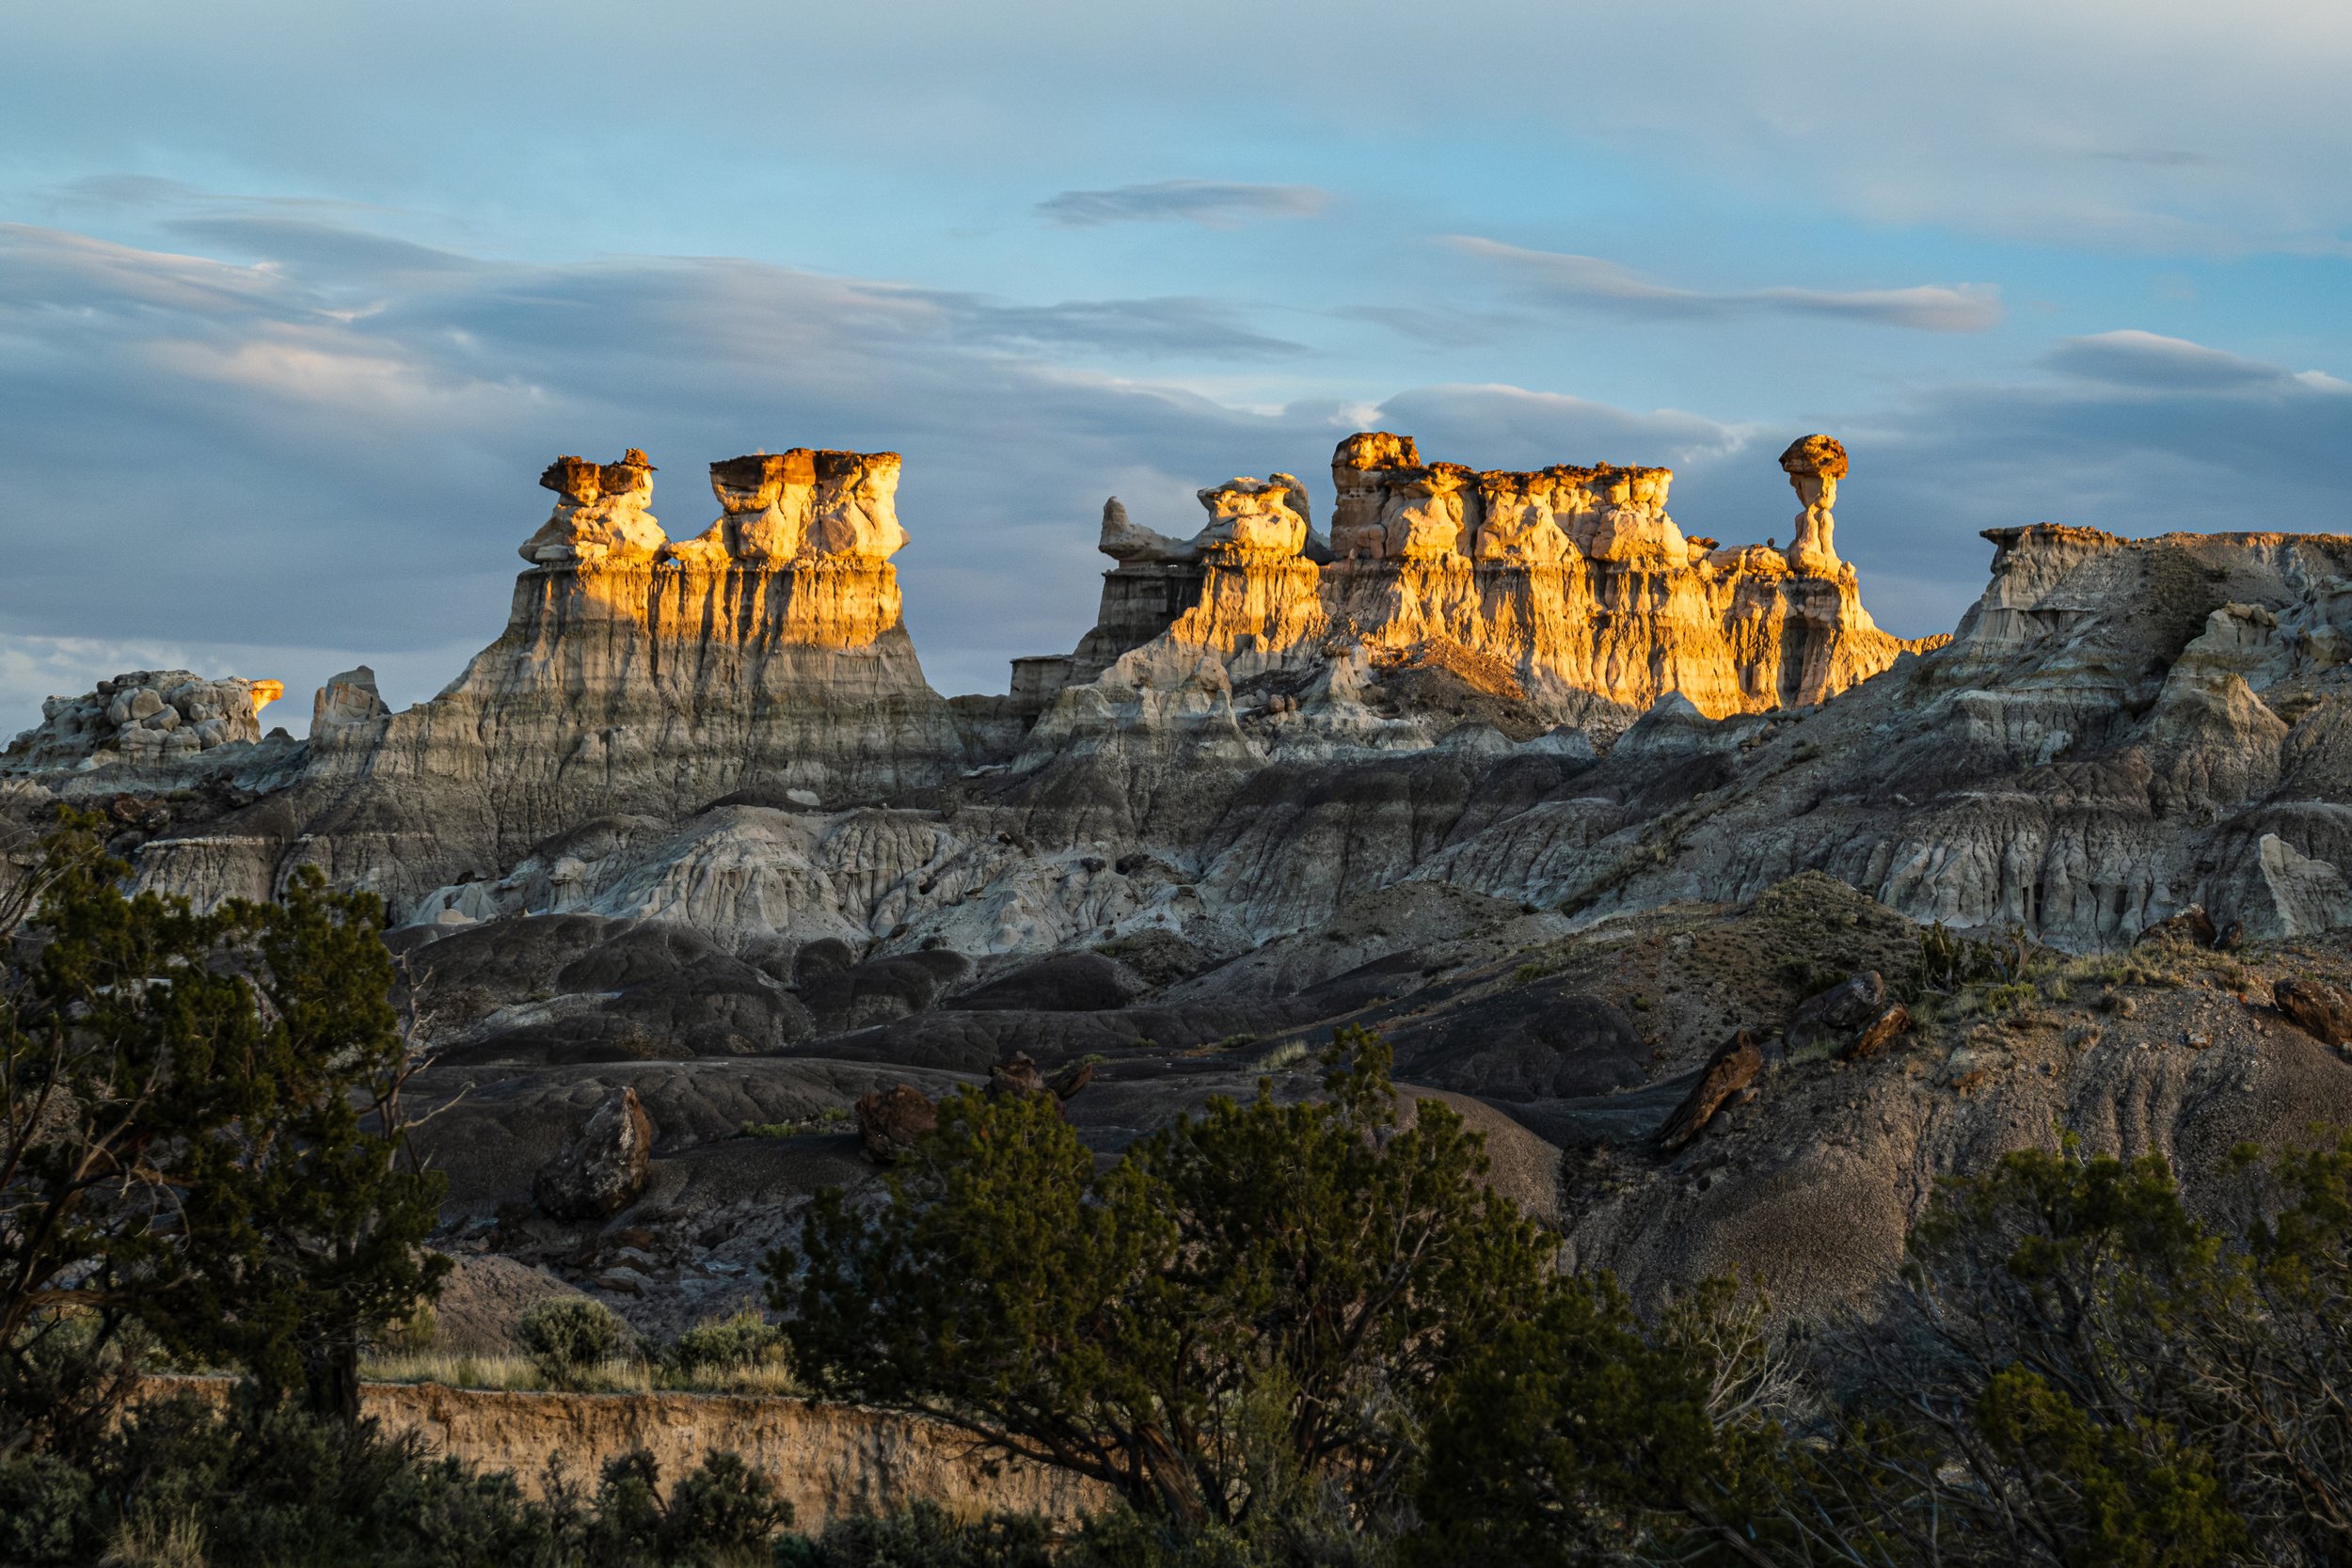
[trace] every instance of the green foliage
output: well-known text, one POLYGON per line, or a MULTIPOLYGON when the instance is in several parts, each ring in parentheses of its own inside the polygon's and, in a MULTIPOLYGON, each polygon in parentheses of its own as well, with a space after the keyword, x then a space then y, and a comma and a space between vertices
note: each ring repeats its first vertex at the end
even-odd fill
POLYGON ((270 1390, 305 1389, 320 1410, 354 1411, 358 1347, 376 1328, 405 1317, 448 1266, 421 1248, 437 1213, 442 1180, 407 1159, 399 1095, 412 1066, 389 997, 393 977, 377 899, 329 892, 315 868, 301 868, 277 905, 231 901, 200 915, 181 899, 119 891, 125 868, 98 848, 96 818, 68 815, 0 911, 0 931, 25 930, 0 987, 0 1428, 61 1430, 38 1399, 40 1359, 73 1335, 100 1359, 135 1324, 182 1360, 243 1365, 270 1390))
POLYGON ((1629 1547, 1746 1537, 1769 1507, 1771 1480, 1785 1466, 1782 1418, 1788 1392, 1760 1332, 1761 1307, 1721 1280, 1675 1304, 1660 1325, 1645 1324, 1611 1278, 1568 1276, 1549 1284, 1532 1311, 1497 1334, 1448 1384, 1430 1430, 1417 1498, 1422 1523, 1407 1544, 1412 1561, 1434 1564, 1478 1561, 1563 1565, 1603 1560, 1629 1547))
POLYGON ((1958 936, 1938 921, 1920 933, 1915 969, 1910 976, 1893 976, 1896 993, 1908 1003, 1934 993, 1951 994, 1973 985, 2011 986, 2024 982, 2036 953, 2022 926, 2014 926, 2001 937, 1979 939, 1958 936))
POLYGON ((523 1316, 516 1327, 516 1341, 550 1384, 563 1388, 578 1387, 588 1370, 634 1348, 635 1338, 627 1323, 601 1303, 583 1296, 555 1296, 539 1302, 523 1316))
POLYGON ((635 1568, 642 1564, 697 1565, 711 1562, 748 1562, 769 1555, 770 1542, 792 1522, 791 1505, 772 1497, 772 1483, 731 1452, 715 1453, 679 1483, 666 1500, 660 1493, 659 1465, 650 1453, 639 1449, 614 1457, 604 1465, 592 1506, 582 1513, 567 1495, 556 1498, 553 1535, 578 1539, 580 1561, 589 1568, 635 1568))
POLYGON ((700 1323, 683 1332, 665 1351, 664 1359, 682 1373, 738 1369, 783 1362, 788 1355, 785 1333, 755 1308, 748 1307, 730 1316, 700 1323))
POLYGON ((829 1106, 808 1117, 787 1121, 765 1123, 746 1121, 739 1126, 743 1135, 765 1138, 787 1138, 815 1133, 828 1133, 847 1130, 854 1121, 853 1114, 847 1106, 829 1106))
POLYGON ((998 1447, 1099 1480, 1145 1513, 1192 1523, 1242 1521, 1266 1497, 1263 1465, 1254 1481, 1246 1429, 1272 1430, 1286 1465, 1299 1475, 1348 1489, 1365 1511, 1392 1494, 1409 1460, 1416 1410, 1443 1371, 1507 1317, 1542 1274, 1547 1252, 1534 1225, 1478 1181, 1486 1165, 1481 1140, 1445 1105, 1422 1101, 1413 1128, 1398 1132, 1387 1046, 1363 1031, 1345 1031, 1326 1056, 1327 1100, 1294 1105, 1223 1101, 1140 1143, 1102 1172, 1047 1097, 950 1097, 936 1132, 893 1173, 879 1207, 823 1194, 805 1221, 799 1248, 770 1259, 774 1304, 799 1309, 786 1327, 803 1375, 831 1394, 938 1416, 998 1447))
POLYGON ((55 1453, 24 1452, 0 1464, 0 1562, 35 1564, 86 1561, 87 1546, 94 1544, 88 1523, 93 1511, 94 1484, 90 1477, 55 1453))
POLYGON ((368 1564, 392 1568, 637 1568, 767 1562, 793 1513, 767 1479, 732 1453, 712 1453, 664 1497, 655 1462, 640 1451, 609 1462, 592 1494, 557 1481, 543 1502, 527 1499, 509 1476, 481 1474, 453 1460, 428 1461, 415 1439, 385 1440, 370 1423, 354 1425, 266 1402, 248 1386, 223 1411, 187 1396, 136 1408, 84 1464, 41 1452, 0 1462, 0 1560, 17 1568, 178 1558, 216 1568, 368 1564))
POLYGON ((920 1500, 907 1507, 879 1515, 859 1515, 831 1522, 817 1538, 788 1537, 776 1544, 775 1568, 1049 1568, 1058 1560, 1047 1524, 1035 1515, 993 1513, 975 1521, 960 1520, 933 1501, 920 1500))

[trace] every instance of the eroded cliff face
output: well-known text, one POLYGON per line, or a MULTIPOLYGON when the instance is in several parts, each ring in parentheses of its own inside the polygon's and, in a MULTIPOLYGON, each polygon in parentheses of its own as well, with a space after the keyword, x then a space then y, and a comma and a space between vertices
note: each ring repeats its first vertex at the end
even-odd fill
MULTIPOLYGON (((1025 687, 1041 707, 1058 689, 1095 683, 1120 661, 1120 689, 1196 682, 1200 657, 1213 657, 1237 681, 1278 670, 1313 669, 1362 651, 1375 665, 1413 659, 1440 645, 1507 674, 1514 698, 1607 738, 1671 690, 1711 717, 1816 704, 1887 668, 1901 653, 1926 647, 1881 632, 1862 605, 1854 570, 1834 555, 1830 509, 1846 454, 1829 436, 1805 437, 1782 458, 1805 507, 1790 546, 1724 549, 1685 536, 1665 510, 1672 475, 1666 468, 1559 466, 1534 472, 1479 472, 1454 463, 1424 464, 1411 436, 1364 432, 1340 443, 1331 465, 1335 498, 1327 546, 1307 525, 1303 489, 1291 475, 1232 482, 1199 493, 1212 520, 1193 541, 1176 541, 1133 525, 1115 499, 1106 506, 1101 548, 1112 557, 1099 625, 1065 664, 1028 671, 1025 687)), ((1046 739, 1089 721, 1074 713, 1044 727, 1046 739)))
MULTIPOLYGON (((1073 654, 1028 662, 982 721, 927 687, 898 612, 894 455, 791 451, 712 465, 720 518, 684 542, 660 529, 644 455, 549 467, 557 507, 529 544, 507 629, 434 702, 388 714, 358 670, 318 697, 309 744, 253 747, 223 814, 175 822, 138 850, 142 879, 204 898, 267 895, 299 861, 388 895, 401 919, 458 924, 564 911, 693 926, 732 945, 836 940, 882 956, 931 944, 976 956, 1041 951, 1166 932, 1221 955, 1318 926, 1349 900, 1406 880, 1437 882, 1588 921, 1676 899, 1739 900, 1800 871, 1827 870, 1907 915, 1965 927, 2018 925, 2069 947, 2114 946, 2192 902, 2251 934, 2302 934, 2352 921, 2352 542, 2280 533, 2124 540, 2052 524, 1994 531, 1992 580, 1947 646, 1891 639, 1869 623, 1830 513, 1848 459, 1833 439, 1808 436, 1781 455, 1801 509, 1789 544, 1720 547, 1672 522, 1665 470, 1598 467, 1486 473, 1423 461, 1409 437, 1372 432, 1341 444, 1327 533, 1290 474, 1203 488, 1200 532, 1172 540, 1105 509, 1103 620, 1073 654)), ((60 705, 25 755, 112 724, 113 692, 60 705)), ((36 774, 56 794, 150 786, 114 763, 36 774)))
POLYGON ((254 814, 249 843, 220 830, 190 844, 154 846, 141 869, 151 882, 206 894, 264 891, 294 859, 318 862, 336 880, 378 891, 403 910, 436 886, 499 875, 542 839, 614 812, 678 818, 734 793, 816 805, 882 797, 952 779, 962 766, 961 745, 945 702, 928 687, 904 626, 896 573, 888 559, 907 539, 894 514, 897 455, 793 451, 713 464, 712 487, 726 514, 696 539, 673 544, 649 511, 653 468, 634 450, 615 465, 560 459, 540 481, 560 498, 552 517, 521 548, 534 564, 517 578, 507 628, 435 700, 398 714, 370 713, 357 691, 321 704, 306 772, 288 799, 254 814))
MULTIPOLYGON (((1964 927, 2017 926, 2073 949, 2114 947, 2193 903, 2250 937, 2295 937, 2352 922, 2344 868, 2352 863, 2352 538, 2265 533, 2123 539, 2090 530, 2039 525, 1994 531, 1994 578, 1948 646, 1797 721, 1749 734, 1693 737, 1691 776, 1706 784, 1644 816, 1548 805, 1454 847, 1415 873, 1568 902, 1590 915, 1691 896, 1740 899, 1796 871, 1824 869, 1913 918, 1964 927)), ((1621 746, 1586 783, 1636 778, 1640 752, 1621 746)))

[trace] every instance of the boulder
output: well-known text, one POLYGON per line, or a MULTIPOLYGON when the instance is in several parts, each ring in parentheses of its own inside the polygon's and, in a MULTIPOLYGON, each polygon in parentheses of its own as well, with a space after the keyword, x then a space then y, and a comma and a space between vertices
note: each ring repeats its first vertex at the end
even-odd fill
POLYGON ((856 1100, 854 1108, 865 1153, 878 1163, 889 1163, 900 1157, 922 1136, 937 1127, 937 1107, 930 1099, 910 1085, 898 1084, 888 1089, 873 1091, 856 1100))
POLYGON ((985 1093, 993 1100, 1051 1093, 1057 1102, 1065 1102, 1091 1083, 1095 1063, 1083 1060, 1073 1063, 1050 1079, 1042 1077, 1034 1060, 1025 1053, 1019 1052, 992 1065, 985 1093))
POLYGON ((1763 1056, 1748 1031, 1740 1030, 1715 1053, 1684 1100, 1660 1127, 1656 1141, 1661 1153, 1671 1154, 1679 1151, 1701 1134, 1724 1104, 1750 1088, 1763 1067, 1763 1056))
POLYGON ((2276 982, 2273 989, 2274 1005, 2296 1025, 2323 1043, 2338 1047, 2352 1041, 2352 996, 2334 985, 2310 978, 2287 978, 2276 982))
POLYGON ((1906 1007, 1897 1003, 1886 1007, 1857 1033, 1842 1053, 1847 1060, 1866 1060, 1874 1055, 1895 1037, 1909 1031, 1912 1021, 1906 1007))
POLYGON ((654 1130, 634 1088, 624 1086, 612 1091, 593 1112, 578 1134, 532 1179, 533 1198, 544 1212, 559 1220, 597 1220, 623 1210, 643 1192, 649 1175, 654 1130))
POLYGON ((993 1100, 1032 1095, 1048 1091, 1033 1059, 1025 1053, 1016 1053, 993 1065, 985 1093, 993 1100))
POLYGON ((2192 904, 2174 914, 2150 926, 2140 932, 2134 945, 2166 942, 2209 948, 2217 944, 2218 935, 2215 923, 2201 905, 2192 904))
POLYGON ((1801 1004, 1784 1032, 1786 1052, 1792 1058, 1816 1051, 1817 1046, 1841 1052, 1856 1041, 1857 1036, 1882 1019, 1886 1007, 1884 984, 1876 971, 1854 975, 1801 1004))

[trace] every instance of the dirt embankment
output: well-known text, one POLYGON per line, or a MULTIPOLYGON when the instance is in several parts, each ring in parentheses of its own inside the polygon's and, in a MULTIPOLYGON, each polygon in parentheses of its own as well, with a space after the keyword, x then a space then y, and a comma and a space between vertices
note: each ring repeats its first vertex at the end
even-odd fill
MULTIPOLYGON (((1005 1508, 1068 1519, 1109 1506, 1101 1489, 1060 1472, 977 1452, 965 1436, 936 1423, 850 1406, 781 1398, 665 1393, 571 1394, 460 1389, 435 1384, 366 1384, 361 1388, 361 1410, 390 1433, 416 1431, 433 1449, 485 1469, 509 1471, 532 1496, 540 1495, 550 1467, 591 1485, 606 1460, 642 1447, 658 1460, 665 1487, 694 1468, 707 1453, 730 1449, 773 1480, 803 1529, 861 1511, 878 1512, 919 1498, 930 1498, 961 1514, 1005 1508)), ((151 1379, 155 1394, 189 1387, 226 1392, 220 1379, 151 1379)))

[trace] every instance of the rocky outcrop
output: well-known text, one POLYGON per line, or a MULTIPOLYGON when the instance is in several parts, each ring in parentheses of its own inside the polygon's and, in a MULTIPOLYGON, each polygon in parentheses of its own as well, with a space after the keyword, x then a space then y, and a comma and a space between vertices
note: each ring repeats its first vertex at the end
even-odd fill
POLYGON ((772 564, 822 558, 875 563, 885 561, 906 544, 909 537, 895 515, 900 459, 898 454, 794 449, 781 453, 746 455, 710 465, 710 481, 724 515, 697 538, 665 546, 663 558, 707 568, 733 562, 772 564))
POLYGON ((1840 1053, 1878 1022, 1886 1006, 1886 987, 1877 971, 1852 975, 1802 1004, 1784 1032, 1785 1050, 1789 1058, 1840 1053))
POLYGON ((24 775, 99 768, 117 762, 139 768, 190 762, 217 748, 261 740, 260 710, 284 694, 281 682, 233 677, 208 679, 183 670, 131 672, 100 683, 92 692, 77 697, 51 697, 42 704, 42 724, 20 734, 0 757, 0 772, 24 775))
MULTIPOLYGON (((986 1452, 947 1425, 861 1407, 788 1398, 655 1392, 624 1396, 484 1390, 425 1384, 365 1383, 359 1386, 359 1411, 389 1438, 415 1438, 428 1452, 511 1477, 526 1497, 540 1497, 550 1480, 591 1486, 607 1463, 628 1454, 650 1454, 664 1492, 719 1452, 737 1456, 772 1483, 774 1496, 791 1505, 797 1528, 814 1535, 829 1522, 884 1513, 918 1501, 932 1501, 958 1516, 1035 1513, 1069 1526, 1111 1505, 1104 1489, 1061 1470, 986 1452)), ((145 1379, 141 1393, 227 1401, 231 1387, 226 1379, 172 1376, 145 1379)))
POLYGON ((368 666, 362 665, 336 675, 315 692, 310 734, 315 737, 336 730, 370 723, 390 712, 378 692, 374 672, 368 666))
POLYGON ((1993 579, 1948 645, 1806 715, 1750 735, 1708 775, 1663 792, 1624 743, 1578 784, 1580 793, 1645 792, 1650 804, 1629 815, 1548 803, 1450 847, 1417 871, 1502 895, 1563 900, 1587 917, 1681 897, 1737 900, 1797 870, 1824 869, 1915 919, 1965 927, 2021 926, 2042 941, 2076 950, 2121 946, 2189 905, 2202 906, 2217 930, 2279 940, 2352 921, 2352 672, 2344 661, 2352 608, 2352 539, 2290 534, 2173 535, 2139 540, 2047 524, 1992 531, 1993 579))
POLYGON ((2352 995, 2324 981, 2297 975, 2277 981, 2273 988, 2274 1004, 2294 1024, 2325 1045, 2343 1046, 2352 1042, 2352 995))
POLYGON ((1440 644, 1490 663, 1542 714, 1612 735, 1666 692, 1680 692, 1710 717, 1818 704, 1921 646, 1880 632, 1861 605, 1854 573, 1829 549, 1829 502, 1846 456, 1828 436, 1806 437, 1785 457, 1813 519, 1788 553, 1758 546, 1723 551, 1686 538, 1666 511, 1670 469, 1558 465, 1542 470, 1477 472, 1458 464, 1423 462, 1412 437, 1375 431, 1347 437, 1333 454, 1335 501, 1327 547, 1306 526, 1304 488, 1290 475, 1234 482, 1199 493, 1213 520, 1194 540, 1180 543, 1132 525, 1121 509, 1106 508, 1102 547, 1114 558, 1097 626, 1066 661, 1027 660, 1015 684, 1039 712, 1060 691, 1101 681, 1120 660, 1136 656, 1113 682, 1115 705, 1128 688, 1196 684, 1201 657, 1215 658, 1235 681, 1276 670, 1319 672, 1359 649, 1375 662, 1416 657, 1440 644))
POLYGON ((1834 549, 1834 509, 1837 482, 1849 473, 1849 459, 1844 448, 1833 436, 1814 435, 1799 438, 1781 454, 1780 461, 1803 507, 1795 521, 1795 532, 1785 555, 1792 570, 1818 576, 1834 576, 1841 564, 1834 549))
POLYGON ((1663 1154, 1677 1153, 1701 1135, 1724 1107, 1747 1093, 1764 1067, 1764 1056, 1749 1033, 1742 1029, 1726 1041, 1707 1063, 1685 1097, 1656 1133, 1656 1148, 1663 1154))
POLYGON ((297 858, 315 860, 339 882, 375 890, 405 913, 431 890, 503 870, 550 836, 619 813, 675 821, 729 794, 824 803, 874 799, 953 779, 963 765, 962 744, 946 705, 927 684, 904 626, 892 553, 906 540, 895 514, 898 455, 798 451, 713 464, 712 486, 727 515, 698 539, 674 547, 649 511, 654 467, 633 450, 614 465, 559 458, 541 482, 560 497, 554 515, 523 548, 534 564, 516 579, 507 629, 434 700, 395 715, 377 712, 344 680, 330 689, 301 781, 267 810, 183 844, 157 846, 141 868, 151 884, 210 896, 266 894, 297 858))
POLYGON ((934 1101, 912 1085, 898 1083, 888 1089, 869 1092, 853 1102, 864 1153, 878 1164, 888 1164, 901 1157, 937 1126, 937 1108, 934 1101))
POLYGON ((651 1121, 633 1087, 615 1090, 591 1114, 578 1134, 533 1180, 533 1198, 543 1212, 558 1220, 602 1219, 624 1209, 644 1191, 649 1171, 654 1132, 651 1121))
POLYGON ((548 520, 517 549, 524 560, 535 565, 596 564, 654 559, 667 541, 656 519, 646 510, 652 496, 654 468, 642 451, 631 448, 614 463, 600 465, 572 455, 560 456, 540 475, 539 485, 557 494, 558 502, 548 520))
MULTIPOLYGON (((898 610, 894 457, 794 450, 713 465, 720 521, 682 545, 655 537, 648 463, 555 465, 559 504, 518 582, 508 631, 433 702, 392 715, 354 677, 330 683, 294 784, 237 783, 263 798, 223 814, 191 807, 138 852, 143 881, 204 896, 268 895, 297 860, 389 896, 398 917, 448 924, 550 912, 688 924, 731 948, 835 940, 869 962, 938 949, 977 958, 1163 934, 1217 957, 1325 922, 1353 898, 1411 879, 1590 920, 1677 899, 1739 900, 1803 870, 1827 870, 1912 917, 1964 927, 2018 926, 2060 947, 2117 946, 2192 903, 2248 938, 2287 937, 2352 922, 2352 544, 2288 533, 2125 539, 2051 524, 1993 531, 1993 578, 1947 647, 1891 639, 1870 623, 1831 517, 1847 454, 1829 436, 1805 436, 1781 461, 1805 511, 1789 548, 1689 538, 1667 513, 1667 471, 1611 465, 1482 472, 1424 459, 1410 437, 1374 431, 1339 443, 1327 546, 1291 474, 1203 487, 1200 531, 1177 541, 1105 507, 1103 611, 1076 650, 1019 666, 1015 696, 943 703, 924 682, 898 610)), ((792 1037, 772 1020, 745 1039, 792 1037)))

